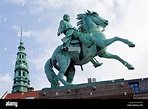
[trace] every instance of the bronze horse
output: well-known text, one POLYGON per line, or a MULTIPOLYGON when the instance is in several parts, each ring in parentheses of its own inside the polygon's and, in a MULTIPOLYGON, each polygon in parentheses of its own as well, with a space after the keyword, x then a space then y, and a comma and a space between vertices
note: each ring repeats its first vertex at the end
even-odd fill
MULTIPOLYGON (((92 12, 88 10, 87 11, 86 13, 78 14, 77 17, 78 21, 77 23, 78 29, 74 29, 74 31, 73 36, 78 37, 84 37, 92 43, 90 47, 87 47, 86 44, 82 43, 79 44, 75 43, 70 43, 70 47, 73 48, 81 48, 80 51, 79 50, 73 51, 72 50, 64 51, 62 49, 62 45, 57 46, 57 47, 54 51, 51 58, 49 58, 45 64, 44 69, 48 80, 51 84, 51 87, 60 87, 59 82, 60 80, 63 85, 72 85, 73 80, 75 73, 75 65, 79 65, 81 66, 88 63, 90 61, 95 57, 98 56, 102 58, 109 58, 118 60, 120 62, 126 67, 130 70, 133 70, 134 68, 133 66, 126 61, 121 58, 117 55, 112 54, 108 52, 107 51, 106 47, 116 41, 120 41, 126 44, 130 47, 135 47, 135 44, 128 40, 129 39, 124 39, 116 36, 112 38, 108 39, 106 39, 106 38, 102 31, 100 27, 104 28, 103 29, 108 25, 108 21, 99 16, 100 15, 96 12, 92 12), (58 70, 58 73, 57 76, 53 69, 53 67, 58 70), (62 77, 66 76, 66 80, 62 77)), ((74 41, 76 40, 75 38, 74 41)))

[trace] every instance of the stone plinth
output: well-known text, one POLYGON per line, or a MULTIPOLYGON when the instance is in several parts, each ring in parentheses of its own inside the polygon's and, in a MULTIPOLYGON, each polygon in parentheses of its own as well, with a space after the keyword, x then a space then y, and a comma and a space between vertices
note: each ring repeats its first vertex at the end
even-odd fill
POLYGON ((39 94, 39 98, 42 99, 132 99, 133 97, 133 89, 129 87, 128 83, 123 81, 106 81, 104 82, 97 82, 81 84, 67 86, 63 86, 56 88, 43 88, 41 93, 39 94))

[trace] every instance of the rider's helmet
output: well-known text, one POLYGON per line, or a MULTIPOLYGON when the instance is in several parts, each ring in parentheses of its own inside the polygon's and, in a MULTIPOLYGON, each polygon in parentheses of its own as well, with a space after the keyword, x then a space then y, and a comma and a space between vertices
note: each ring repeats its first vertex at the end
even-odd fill
POLYGON ((70 16, 68 14, 64 14, 63 16, 63 20, 64 20, 69 22, 70 20, 70 16))

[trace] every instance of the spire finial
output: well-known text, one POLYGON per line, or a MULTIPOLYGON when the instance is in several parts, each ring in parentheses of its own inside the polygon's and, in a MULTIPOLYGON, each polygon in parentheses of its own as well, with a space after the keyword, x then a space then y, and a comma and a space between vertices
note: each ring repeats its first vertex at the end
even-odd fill
POLYGON ((22 26, 21 24, 21 28, 20 39, 20 43, 22 43, 22 26))

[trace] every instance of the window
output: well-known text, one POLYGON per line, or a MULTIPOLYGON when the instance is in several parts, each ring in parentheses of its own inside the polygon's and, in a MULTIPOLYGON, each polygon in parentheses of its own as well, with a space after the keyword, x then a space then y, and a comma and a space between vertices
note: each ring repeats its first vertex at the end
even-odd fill
POLYGON ((18 71, 18 76, 21 76, 21 71, 18 71))
POLYGON ((137 82, 135 83, 131 83, 129 84, 131 88, 135 89, 134 90, 134 93, 137 94, 139 93, 139 83, 137 82))
POLYGON ((25 76, 25 72, 23 72, 23 76, 25 76))
POLYGON ((24 58, 24 55, 22 55, 22 58, 24 58))

